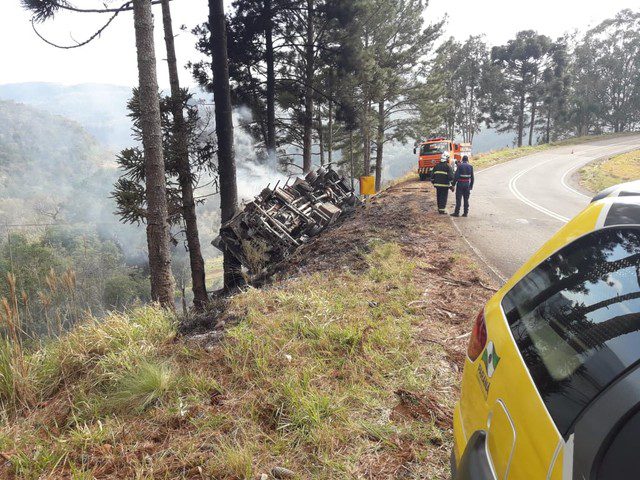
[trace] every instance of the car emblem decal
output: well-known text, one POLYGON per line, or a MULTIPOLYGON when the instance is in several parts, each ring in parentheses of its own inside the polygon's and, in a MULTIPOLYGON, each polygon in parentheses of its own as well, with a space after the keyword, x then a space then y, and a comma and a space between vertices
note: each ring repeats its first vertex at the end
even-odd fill
POLYGON ((500 360, 500 358, 495 349, 494 345, 492 341, 490 341, 487 346, 482 355, 482 360, 483 360, 488 377, 491 378, 495 371, 500 360))

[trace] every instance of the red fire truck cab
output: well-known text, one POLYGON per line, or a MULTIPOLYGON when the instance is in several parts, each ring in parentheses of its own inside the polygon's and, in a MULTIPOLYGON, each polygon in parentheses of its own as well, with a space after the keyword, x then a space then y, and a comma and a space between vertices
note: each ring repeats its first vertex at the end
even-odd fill
POLYGON ((448 162, 455 168, 456 162, 460 162, 464 156, 471 157, 471 144, 467 143, 456 143, 443 137, 435 137, 419 144, 414 147, 414 154, 418 154, 418 171, 420 180, 423 181, 428 179, 434 166, 439 162, 441 157, 444 152, 449 152, 450 157, 448 162))

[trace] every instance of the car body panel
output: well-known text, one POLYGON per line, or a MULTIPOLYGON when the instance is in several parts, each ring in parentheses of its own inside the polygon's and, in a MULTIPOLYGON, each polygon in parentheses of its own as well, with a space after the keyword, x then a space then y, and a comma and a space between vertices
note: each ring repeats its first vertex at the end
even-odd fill
POLYGON ((484 310, 488 342, 499 357, 499 361, 490 377, 483 358, 487 348, 474 362, 467 358, 464 366, 461 395, 454 414, 454 454, 458 462, 464 453, 467 440, 477 431, 488 431, 487 439, 488 451, 499 479, 563 478, 563 470, 570 468, 571 456, 566 460, 564 440, 552 419, 534 383, 515 342, 501 305, 503 299, 513 286, 538 265, 561 248, 604 224, 603 217, 611 200, 605 199, 593 203, 564 226, 529 259, 513 276, 487 303, 484 310), (501 419, 499 425, 491 431, 491 418, 501 419), (510 423, 506 420, 511 420, 513 429, 513 441, 509 431, 510 423), (568 459, 569 467, 563 466, 568 459))
POLYGON ((556 451, 553 458, 552 458, 548 473, 546 478, 549 480, 563 480, 563 472, 564 450, 564 441, 562 438, 558 443, 556 451))
POLYGON ((516 438, 515 427, 511 418, 508 413, 502 400, 498 400, 491 409, 489 424, 489 429, 487 433, 487 446, 490 453, 491 461, 497 479, 503 479, 507 478, 514 450, 516 438))

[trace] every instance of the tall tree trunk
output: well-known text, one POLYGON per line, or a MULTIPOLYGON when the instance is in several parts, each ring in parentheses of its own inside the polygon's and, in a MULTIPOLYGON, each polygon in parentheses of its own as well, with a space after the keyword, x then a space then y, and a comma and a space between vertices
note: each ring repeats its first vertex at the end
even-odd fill
POLYGON ((166 193, 166 184, 157 78, 153 20, 151 0, 134 0, 134 20, 138 65, 142 139, 144 153, 147 212, 147 238, 152 298, 165 308, 174 310, 174 283, 171 267, 171 256, 169 246, 170 228, 168 222, 168 213, 166 193))
POLYGON ((331 96, 332 92, 330 92, 329 104, 328 109, 328 122, 327 143, 328 159, 328 163, 331 164, 332 162, 333 140, 333 102, 331 96))
POLYGON ((375 188, 376 192, 380 190, 381 186, 383 154, 384 140, 384 101, 380 101, 378 104, 378 113, 377 115, 378 119, 376 143, 376 157, 375 180, 375 188))
POLYGON ((363 176, 369 176, 371 172, 370 157, 370 149, 369 128, 366 124, 361 127, 361 131, 363 150, 363 176))
POLYGON ((523 89, 520 98, 520 106, 518 114, 518 141, 517 146, 522 148, 523 141, 524 123, 525 101, 525 94, 523 89))
POLYGON ((475 85, 472 84, 471 88, 470 97, 470 106, 468 116, 468 123, 467 138, 466 142, 472 143, 476 128, 475 127, 475 94, 474 96, 475 85))
POLYGON ((175 49, 170 6, 170 0, 162 0, 162 11, 169 77, 172 98, 171 103, 174 122, 174 134, 176 139, 178 180, 181 188, 182 204, 182 214, 185 224, 186 239, 189 252, 192 286, 192 290, 194 294, 194 306, 197 311, 202 311, 208 302, 205 278, 205 266, 200 246, 196 209, 189 157, 188 135, 186 122, 184 116, 175 49))
POLYGON ((551 126, 550 128, 551 123, 550 118, 551 120, 551 111, 549 108, 547 112, 546 132, 546 143, 549 144, 550 142, 550 134, 551 126))
POLYGON ((371 133, 370 117, 371 102, 365 95, 365 101, 364 116, 362 124, 363 157, 363 174, 368 177, 371 173, 371 133))
POLYGON ((313 91, 314 69, 314 22, 313 13, 314 4, 313 0, 307 0, 307 20, 305 50, 305 74, 304 97, 303 141, 303 170, 305 173, 310 171, 312 167, 312 141, 313 119, 313 91))
POLYGON ((318 109, 317 122, 317 127, 319 144, 320 164, 324 165, 325 161, 324 148, 323 129, 322 120, 320 109, 318 109))
POLYGON ((268 154, 272 159, 276 160, 276 144, 275 121, 275 75, 273 37, 273 23, 272 0, 265 0, 265 58, 267 70, 266 75, 266 92, 267 114, 267 148, 268 154))
POLYGON ((536 117, 537 101, 533 98, 531 105, 531 115, 529 133, 528 146, 532 146, 534 130, 536 117))
POLYGON ((354 163, 353 146, 353 131, 351 128, 349 131, 349 141, 350 149, 349 147, 350 159, 350 167, 351 181, 351 185, 352 191, 355 187, 354 183, 355 179, 355 167, 354 163))
MULTIPOLYGON (((231 219, 237 211, 237 191, 236 168, 233 144, 234 140, 227 49, 226 23, 223 0, 208 0, 209 10, 209 23, 211 34, 211 48, 214 93, 216 131, 218 148, 218 166, 220 193, 221 215, 222 224, 231 219)), ((231 290, 242 284, 241 266, 237 259, 228 252, 224 252, 223 266, 224 272, 224 290, 231 290)))

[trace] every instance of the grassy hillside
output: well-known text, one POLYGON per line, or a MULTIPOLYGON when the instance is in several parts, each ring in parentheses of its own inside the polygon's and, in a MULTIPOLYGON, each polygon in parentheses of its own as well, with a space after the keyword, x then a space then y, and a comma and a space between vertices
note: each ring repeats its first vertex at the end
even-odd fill
MULTIPOLYGON (((45 409, 2 429, 2 451, 16 452, 11 458, 12 470, 21 477, 37 478, 43 474, 82 472, 93 475, 118 473, 119 478, 132 478, 139 472, 153 472, 154 478, 173 478, 186 468, 189 476, 201 469, 206 478, 251 478, 262 468, 278 464, 312 474, 312 478, 333 478, 328 471, 347 477, 365 462, 373 469, 378 456, 393 458, 397 449, 416 456, 417 461, 427 461, 433 448, 444 443, 447 433, 438 426, 447 423, 451 404, 441 406, 445 414, 426 423, 411 421, 398 425, 391 418, 397 399, 394 390, 428 392, 436 376, 444 383, 454 382, 437 371, 444 354, 434 345, 416 346, 413 341, 419 308, 406 307, 421 296, 410 280, 416 265, 404 258, 396 244, 379 244, 366 258, 369 267, 363 275, 341 274, 327 276, 313 275, 276 290, 252 290, 234 299, 229 312, 243 315, 242 323, 227 330, 228 341, 212 354, 172 344, 172 319, 152 308, 137 309, 126 316, 111 316, 102 324, 90 323, 26 357, 13 380, 3 385, 0 395, 12 409, 21 410, 24 405, 48 405, 45 409), (146 469, 147 451, 156 457, 151 470, 146 469), (106 466, 97 460, 109 452, 106 466), (372 298, 378 299, 378 305, 369 306, 372 298)), ((5 347, 3 359, 12 357, 5 347)))
POLYGON ((5 344, 0 353, 0 397, 5 409, 0 430, 1 478, 167 478, 252 479, 279 466, 295 471, 297 478, 330 479, 373 478, 448 478, 448 457, 451 446, 451 418, 470 320, 491 291, 490 283, 456 243, 450 222, 432 213, 432 198, 420 188, 391 188, 347 222, 325 234, 291 258, 279 275, 280 281, 260 290, 254 288, 232 298, 214 322, 225 322, 226 334, 222 343, 212 343, 206 333, 187 341, 175 338, 174 318, 150 307, 136 309, 125 315, 112 315, 100 322, 92 321, 41 347, 22 352, 5 344))
POLYGON ((144 228, 119 224, 113 213, 116 207, 109 195, 118 172, 107 163, 113 163, 114 155, 106 150, 78 124, 70 120, 19 103, 0 101, 0 296, 10 297, 10 290, 16 290, 19 299, 11 306, 21 318, 23 335, 38 336, 62 329, 91 312, 99 316, 108 310, 119 309, 150 296, 144 256, 144 228))
POLYGON ((473 156, 473 163, 477 168, 482 169, 528 155, 549 149, 555 147, 573 145, 600 140, 607 138, 614 138, 632 134, 634 133, 623 133, 621 134, 613 134, 597 135, 581 137, 576 137, 548 144, 544 144, 533 146, 527 146, 511 148, 507 148, 473 156))
POLYGON ((598 162, 592 163, 582 168, 579 172, 580 183, 587 189, 593 192, 596 192, 614 185, 628 181, 640 179, 640 149, 630 152, 612 157, 598 162))

